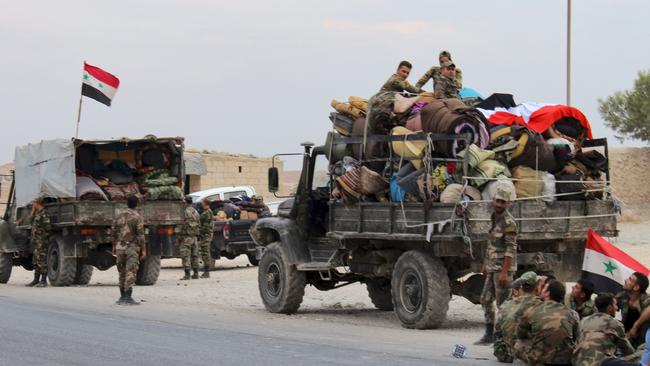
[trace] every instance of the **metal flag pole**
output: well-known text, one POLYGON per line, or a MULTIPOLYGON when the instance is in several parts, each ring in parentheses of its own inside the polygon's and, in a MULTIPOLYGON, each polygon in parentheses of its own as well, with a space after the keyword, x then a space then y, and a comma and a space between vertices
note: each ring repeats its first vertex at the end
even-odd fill
MULTIPOLYGON (((80 122, 81 111, 82 107, 83 89, 83 78, 80 92, 80 97, 79 102, 77 119, 76 126, 75 139, 78 139, 78 135, 80 122)), ((85 69, 85 59, 83 63, 84 65, 84 71, 85 69)))
POLYGON ((567 68, 566 83, 566 105, 571 105, 571 14, 572 7, 571 4, 571 0, 567 0, 567 59, 566 70, 567 68))

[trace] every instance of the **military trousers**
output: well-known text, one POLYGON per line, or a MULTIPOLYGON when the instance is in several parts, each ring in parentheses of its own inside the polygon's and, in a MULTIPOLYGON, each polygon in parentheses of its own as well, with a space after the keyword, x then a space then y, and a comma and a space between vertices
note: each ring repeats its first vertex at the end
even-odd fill
POLYGON ((48 270, 47 265, 47 256, 48 246, 46 241, 42 243, 35 243, 34 248, 32 261, 35 273, 47 274, 48 270))
POLYGON ((484 311, 485 320, 487 324, 495 324, 496 316, 496 311, 494 303, 496 302, 496 306, 499 307, 503 302, 509 298, 511 291, 509 285, 512 280, 514 272, 508 272, 508 284, 504 287, 499 286, 498 280, 500 272, 488 272, 486 276, 483 289, 480 298, 480 302, 484 311))
POLYGON ((212 266, 212 262, 210 249, 212 238, 206 238, 201 240, 199 244, 199 248, 200 256, 205 266, 212 266))
POLYGON ((139 265, 140 247, 137 245, 128 245, 125 250, 118 250, 116 254, 117 256, 116 264, 119 275, 119 287, 127 291, 134 286, 137 276, 139 265))
POLYGON ((182 239, 180 249, 180 253, 182 260, 182 264, 185 269, 189 269, 193 268, 197 269, 199 266, 199 250, 196 236, 187 236, 182 239))

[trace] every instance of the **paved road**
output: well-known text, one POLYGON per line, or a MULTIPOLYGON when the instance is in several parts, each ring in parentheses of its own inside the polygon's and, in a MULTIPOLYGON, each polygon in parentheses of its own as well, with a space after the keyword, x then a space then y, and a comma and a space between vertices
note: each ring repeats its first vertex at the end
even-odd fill
POLYGON ((70 304, 47 305, 38 301, 10 296, 0 296, 1 321, 0 332, 0 365, 91 365, 95 366, 120 364, 129 365, 273 365, 408 365, 491 364, 492 362, 454 359, 447 355, 409 356, 407 344, 400 350, 389 347, 387 352, 367 343, 374 341, 373 337, 352 339, 329 332, 311 337, 305 336, 310 330, 290 332, 270 332, 267 324, 261 323, 259 329, 246 322, 240 328, 227 313, 225 322, 210 320, 208 326, 200 326, 201 319, 189 314, 186 322, 180 314, 173 314, 157 309, 147 309, 147 304, 129 309, 112 305, 109 312, 96 311, 70 304))

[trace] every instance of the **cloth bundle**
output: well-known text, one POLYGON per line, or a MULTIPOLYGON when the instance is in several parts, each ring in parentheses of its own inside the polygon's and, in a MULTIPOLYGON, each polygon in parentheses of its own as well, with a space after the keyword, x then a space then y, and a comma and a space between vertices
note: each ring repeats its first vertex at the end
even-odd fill
POLYGON ((82 200, 101 200, 108 201, 108 198, 104 192, 95 182, 92 178, 84 176, 76 176, 76 189, 77 199, 82 200))
POLYGON ((111 201, 125 201, 129 196, 133 195, 137 197, 141 200, 142 196, 138 187, 137 183, 131 181, 131 183, 119 185, 110 183, 102 187, 105 193, 109 196, 111 201))
POLYGON ((140 179, 142 188, 145 192, 145 197, 150 200, 180 200, 183 196, 181 189, 177 186, 178 180, 176 177, 170 177, 169 172, 165 169, 155 169, 143 175, 140 179))
POLYGON ((504 158, 510 168, 521 165, 542 171, 553 171, 557 170, 558 166, 554 151, 554 147, 546 143, 540 134, 530 130, 523 126, 515 125, 511 126, 497 126, 492 129, 490 139, 490 148, 504 154, 504 158))

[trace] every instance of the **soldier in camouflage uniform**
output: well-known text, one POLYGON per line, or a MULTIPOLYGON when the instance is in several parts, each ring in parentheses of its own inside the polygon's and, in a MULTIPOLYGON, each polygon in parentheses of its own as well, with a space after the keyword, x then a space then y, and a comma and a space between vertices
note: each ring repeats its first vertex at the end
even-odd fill
MULTIPOLYGON (((419 79, 415 86, 417 88, 422 88, 429 80, 433 80, 435 84, 437 78, 439 78, 441 74, 441 67, 439 66, 433 66, 419 79)), ((457 89, 462 89, 462 72, 460 68, 456 68, 456 74, 454 79, 455 85, 457 89)), ((447 51, 442 51, 439 55, 439 65, 441 65, 448 61, 452 61, 450 53, 447 51)))
POLYGON ((47 287, 47 274, 48 270, 47 263, 47 253, 51 230, 50 221, 45 211, 43 198, 38 198, 33 202, 31 216, 31 243, 33 247, 33 253, 34 279, 26 286, 47 287))
POLYGON ((622 323, 615 319, 614 317, 618 309, 614 295, 610 293, 602 293, 597 296, 595 302, 599 312, 582 319, 579 325, 579 334, 577 344, 573 356, 573 365, 578 366, 600 366, 603 360, 616 357, 618 355, 628 355, 635 351, 626 336, 622 323))
POLYGON ((199 252, 197 238, 200 233, 200 217, 197 211, 192 206, 192 199, 189 195, 184 198, 187 205, 185 212, 185 221, 182 227, 181 234, 181 238, 180 253, 185 274, 180 280, 198 279, 199 277, 198 271, 199 267, 199 252), (191 270, 192 268, 195 274, 191 275, 191 270))
POLYGON ((517 339, 513 351, 514 356, 524 361, 529 365, 570 365, 578 333, 579 316, 576 312, 568 308, 563 302, 566 290, 564 283, 556 280, 550 280, 543 290, 542 295, 543 302, 526 310, 519 323, 517 330, 517 339))
POLYGON ((434 92, 434 97, 439 99, 454 98, 460 98, 459 92, 456 84, 454 80, 455 76, 455 65, 452 61, 447 61, 442 64, 440 75, 435 79, 434 92))
POLYGON ((517 266, 516 260, 517 252, 517 226, 514 219, 507 209, 515 194, 511 186, 499 181, 493 203, 494 212, 491 217, 492 226, 488 234, 489 238, 482 269, 486 278, 480 299, 484 312, 486 323, 485 333, 481 339, 474 344, 491 344, 494 340, 495 309, 494 302, 499 306, 508 298, 510 291, 509 285, 517 266))
POLYGON ((210 207, 210 203, 206 198, 202 202, 202 206, 203 210, 200 215, 200 254, 204 264, 204 273, 200 276, 203 278, 210 278, 210 269, 212 261, 210 250, 211 244, 213 237, 213 213, 210 207))
POLYGON ((418 94, 422 92, 421 88, 415 87, 408 82, 407 79, 411 71, 412 67, 411 63, 407 61, 401 61, 396 72, 396 73, 391 76, 384 84, 379 91, 384 91, 401 92, 406 91, 412 93, 418 94))
POLYGON ((542 302, 538 295, 535 291, 538 277, 534 272, 530 271, 523 274, 516 280, 512 282, 513 294, 513 298, 504 302, 500 307, 499 314, 495 327, 494 356, 501 362, 513 362, 513 350, 516 339, 517 328, 520 320, 527 309, 542 302))
POLYGON ((581 319, 594 314, 598 311, 597 310, 591 297, 594 290, 594 286, 592 282, 580 279, 572 288, 572 292, 566 296, 565 303, 567 306, 578 313, 581 319))
POLYGON ((119 213, 113 222, 112 229, 113 252, 116 256, 116 264, 119 274, 119 285, 121 296, 116 303, 122 305, 138 305, 139 303, 132 299, 132 292, 136 279, 140 261, 146 257, 147 252, 144 229, 144 221, 142 217, 136 210, 138 203, 137 197, 130 195, 127 199, 127 209, 119 213))
POLYGON ((650 307, 650 297, 646 293, 648 286, 648 277, 642 273, 635 272, 626 279, 623 287, 624 291, 616 295, 617 303, 621 313, 621 319, 626 332, 630 332, 634 329, 631 339, 633 346, 637 347, 644 342, 643 336, 650 327, 650 321, 639 322, 641 315, 645 309, 650 307))

